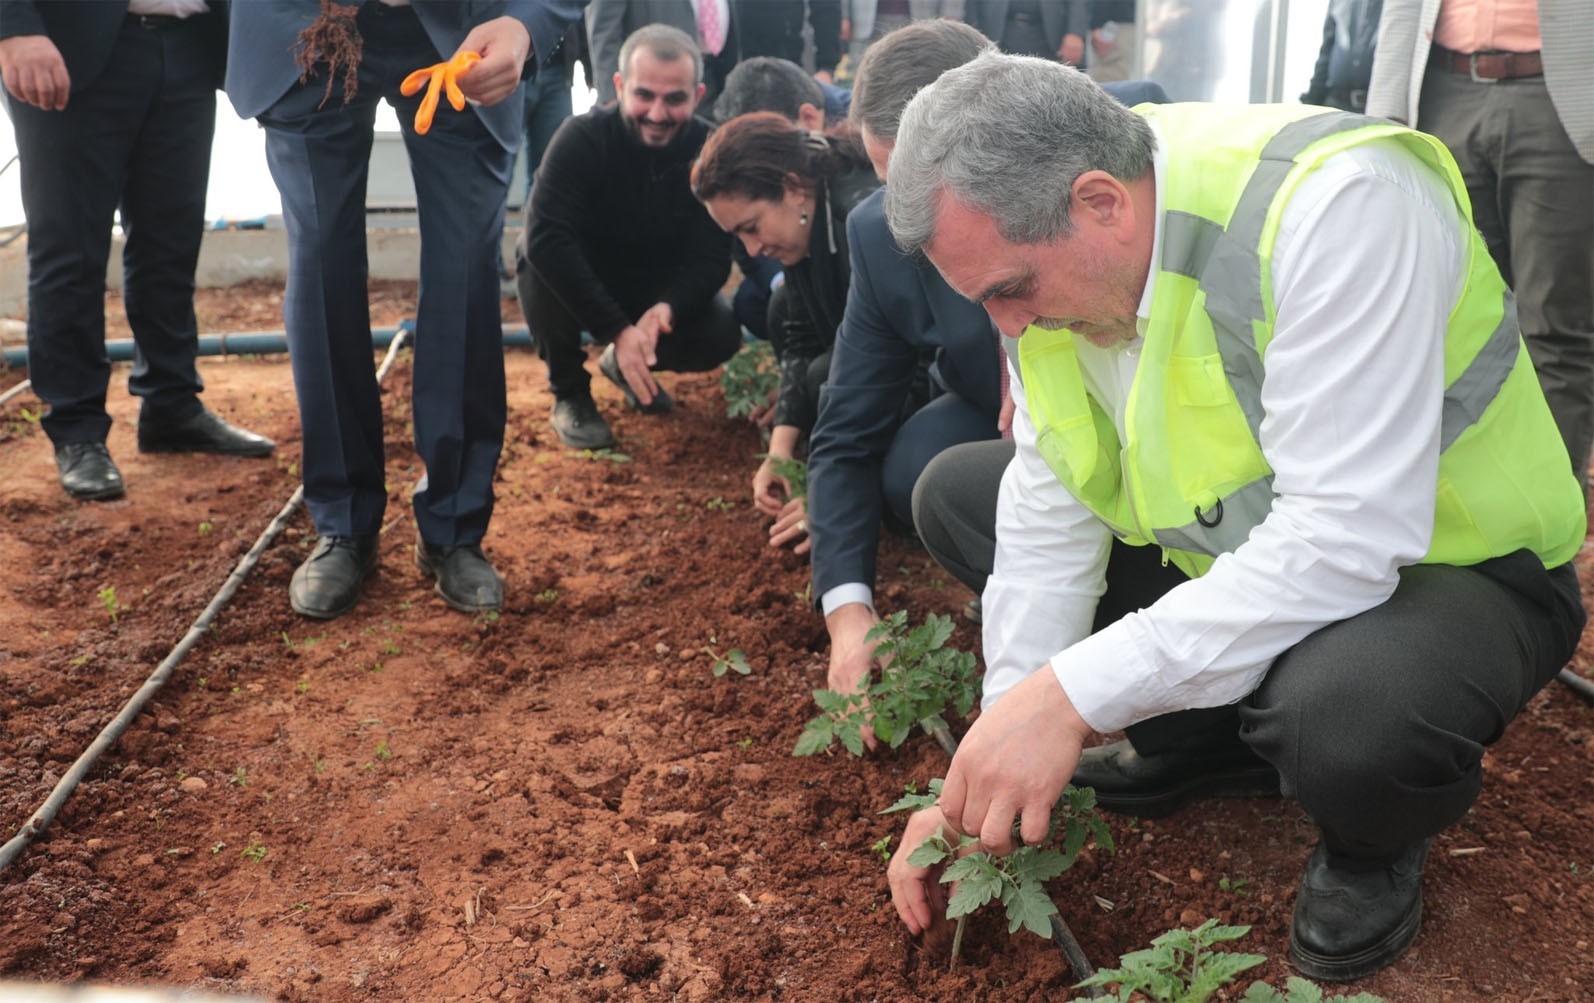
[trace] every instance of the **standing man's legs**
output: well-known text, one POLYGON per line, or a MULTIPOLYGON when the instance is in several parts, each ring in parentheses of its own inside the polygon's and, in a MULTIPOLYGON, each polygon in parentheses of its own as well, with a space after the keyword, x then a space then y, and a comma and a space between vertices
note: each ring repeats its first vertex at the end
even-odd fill
MULTIPOLYGON (((289 598, 296 612, 321 619, 342 615, 358 600, 360 583, 375 564, 386 499, 381 403, 374 374, 367 288, 365 195, 376 103, 381 98, 384 54, 368 44, 359 68, 359 86, 353 99, 345 104, 340 74, 333 77, 332 94, 322 101, 326 69, 291 91, 258 119, 266 131, 267 160, 281 196, 289 247, 289 268, 284 300, 284 319, 300 415, 303 446, 302 473, 306 507, 322 540, 294 575, 289 598)), ((361 29, 365 27, 367 7, 361 11, 361 29)))
POLYGON ((147 106, 131 156, 120 208, 125 235, 123 300, 135 344, 135 360, 128 388, 142 400, 138 432, 139 450, 146 452, 196 451, 258 457, 269 455, 275 446, 270 440, 234 427, 208 411, 197 398, 203 387, 197 371, 198 333, 193 303, 195 274, 204 230, 204 213, 216 109, 215 82, 211 69, 213 34, 200 18, 158 21, 126 20, 122 35, 133 36, 142 58, 148 60, 162 81, 147 106))
POLYGON ((72 94, 65 110, 45 111, 12 98, 9 105, 19 153, 22 201, 28 225, 28 368, 35 393, 50 407, 40 422, 55 448, 63 487, 74 497, 89 499, 115 498, 123 493, 122 478, 103 447, 112 422, 104 409, 111 367, 104 346, 104 282, 114 213, 126 180, 127 166, 143 111, 158 83, 143 70, 126 68, 120 51, 113 56, 100 84, 72 94))
POLYGON ((502 446, 506 415, 504 362, 497 265, 514 150, 503 147, 471 111, 439 117, 425 137, 414 134, 407 108, 399 106, 417 192, 421 238, 421 284, 418 308, 413 405, 416 447, 427 469, 413 496, 419 538, 418 559, 423 571, 437 575, 439 592, 452 607, 469 612, 500 607, 503 586, 480 550, 494 505, 492 483, 502 446))
POLYGON ((1594 443, 1594 166, 1581 159, 1559 121, 1542 77, 1483 83, 1432 67, 1425 77, 1418 118, 1421 128, 1442 139, 1456 158, 1467 183, 1476 222, 1506 280, 1515 289, 1519 320, 1526 343, 1580 483, 1586 484, 1591 447, 1594 443))

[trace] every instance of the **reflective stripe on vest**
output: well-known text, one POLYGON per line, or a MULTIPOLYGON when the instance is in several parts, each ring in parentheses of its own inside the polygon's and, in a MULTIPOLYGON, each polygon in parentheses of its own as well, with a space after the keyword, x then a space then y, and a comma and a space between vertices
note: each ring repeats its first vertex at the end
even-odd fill
MULTIPOLYGON (((1252 327, 1266 321, 1259 249, 1269 210, 1295 163, 1293 159, 1312 144, 1331 135, 1366 127, 1367 118, 1333 111, 1284 126, 1264 148, 1259 163, 1240 196, 1227 228, 1194 214, 1172 209, 1164 214, 1161 269, 1198 281, 1224 370, 1253 436, 1259 441, 1264 410, 1261 399, 1263 365, 1252 327)), ((1506 291, 1501 320, 1486 345, 1444 393, 1439 447, 1442 453, 1482 416, 1507 379, 1518 355, 1519 331, 1513 295, 1506 291)), ((1271 474, 1230 492, 1184 526, 1154 531, 1155 540, 1163 547, 1215 556, 1236 549, 1269 514, 1273 495, 1271 474)))

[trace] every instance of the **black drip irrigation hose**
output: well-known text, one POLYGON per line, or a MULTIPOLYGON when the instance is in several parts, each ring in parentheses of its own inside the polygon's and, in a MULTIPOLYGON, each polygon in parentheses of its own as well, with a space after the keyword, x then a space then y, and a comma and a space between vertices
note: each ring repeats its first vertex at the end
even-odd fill
MULTIPOLYGON (((82 780, 106 751, 112 747, 153 697, 168 681, 178 665, 209 630, 215 619, 239 589, 262 555, 286 526, 302 502, 304 492, 301 484, 239 563, 180 641, 116 716, 69 768, 44 802, 13 838, 0 847, 0 871, 4 870, 51 823, 82 780)), ((401 331, 393 340, 377 373, 379 383, 386 377, 409 333, 401 331)))
POLYGON ((1563 668, 1558 672, 1557 679, 1590 704, 1594 704, 1594 681, 1575 673, 1569 668, 1563 668))
MULTIPOLYGON (((1092 977, 1096 972, 1077 940, 1058 911, 1050 917, 1051 941, 1061 950, 1079 982, 1092 977)), ((949 756, 955 756, 958 747, 955 739, 945 727, 939 727, 932 730, 931 734, 949 756)), ((1102 998, 1106 994, 1099 985, 1086 988, 1087 997, 1102 998)), ((956 939, 961 940, 961 926, 956 939)), ((953 951, 955 958, 957 949, 955 944, 953 951)))

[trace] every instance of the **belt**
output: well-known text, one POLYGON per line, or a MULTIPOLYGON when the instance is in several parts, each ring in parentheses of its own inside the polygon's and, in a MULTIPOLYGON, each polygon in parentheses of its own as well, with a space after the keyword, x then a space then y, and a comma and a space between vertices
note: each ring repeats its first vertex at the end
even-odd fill
POLYGON ((180 24, 184 19, 172 15, 142 14, 128 13, 127 19, 145 29, 158 29, 180 24))
POLYGON ((1540 52, 1523 53, 1502 51, 1467 53, 1457 52, 1436 45, 1431 48, 1430 65, 1458 74, 1470 76, 1475 82, 1495 82, 1501 80, 1543 76, 1543 67, 1540 52))

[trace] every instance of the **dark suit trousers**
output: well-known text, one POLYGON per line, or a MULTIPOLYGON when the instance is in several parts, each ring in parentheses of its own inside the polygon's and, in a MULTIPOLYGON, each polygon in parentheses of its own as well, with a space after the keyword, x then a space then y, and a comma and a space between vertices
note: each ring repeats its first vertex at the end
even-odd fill
MULTIPOLYGON (((517 262, 517 278, 519 297, 530 331, 549 370, 550 391, 557 399, 590 396, 590 375, 585 368, 586 355, 581 343, 582 325, 524 257, 517 262)), ((659 337, 655 351, 657 359, 652 371, 704 372, 722 364, 736 352, 741 342, 741 329, 725 296, 718 294, 694 311, 675 313, 674 330, 659 337)), ((616 297, 638 316, 658 301, 657 297, 633 291, 633 295, 616 297), (635 303, 646 299, 646 307, 635 310, 635 303)))
MULTIPOLYGON (((1255 691, 1235 705, 1182 711, 1139 722, 1125 731, 1140 753, 1169 753, 1243 742, 1279 770, 1284 794, 1299 801, 1336 850, 1373 858, 1436 833, 1461 818, 1480 793, 1482 752, 1574 653, 1585 620, 1576 574, 1570 564, 1547 572, 1533 554, 1523 551, 1468 567, 1421 565, 1404 568, 1392 597, 1373 609, 1317 630, 1277 658, 1255 691)), ((1009 441, 955 446, 930 463, 915 492, 915 517, 928 550, 964 583, 981 592, 993 566, 997 485, 1014 448, 1009 441)), ((1113 541, 1093 631, 1146 607, 1188 580, 1153 547, 1132 547, 1113 541)))
POLYGON ((284 314, 304 438, 303 476, 307 506, 321 535, 363 535, 379 531, 386 501, 382 415, 373 366, 367 284, 365 197, 375 109, 383 97, 398 109, 417 194, 422 249, 412 399, 415 444, 426 469, 412 499, 421 538, 438 545, 477 544, 485 534, 493 506, 492 481, 502 446, 506 412, 498 279, 500 238, 513 154, 492 137, 475 113, 440 105, 428 135, 413 134, 413 118, 422 94, 404 99, 397 91, 405 74, 442 60, 411 9, 366 4, 358 17, 364 44, 357 94, 346 105, 338 85, 323 106, 324 76, 295 88, 259 118, 267 133, 267 158, 282 198, 291 251, 284 314))
POLYGON ((111 372, 104 344, 104 290, 113 215, 120 205, 125 238, 123 261, 124 304, 137 350, 128 389, 142 399, 141 417, 164 422, 180 421, 197 413, 202 385, 196 371, 197 328, 193 307, 194 272, 200 247, 215 114, 215 90, 208 32, 196 21, 146 29, 131 19, 124 22, 107 66, 87 87, 71 95, 66 110, 47 112, 11 99, 10 106, 20 156, 22 200, 28 224, 29 373, 35 391, 51 408, 41 423, 55 444, 104 441, 111 424, 104 407, 111 372))
POLYGON ((1591 448, 1594 444, 1594 166, 1581 159, 1560 122, 1542 77, 1482 83, 1431 66, 1425 75, 1418 116, 1419 127, 1442 140, 1455 156, 1467 185, 1476 224, 1508 284, 1514 289, 1523 336, 1580 482, 1586 484, 1591 448))

